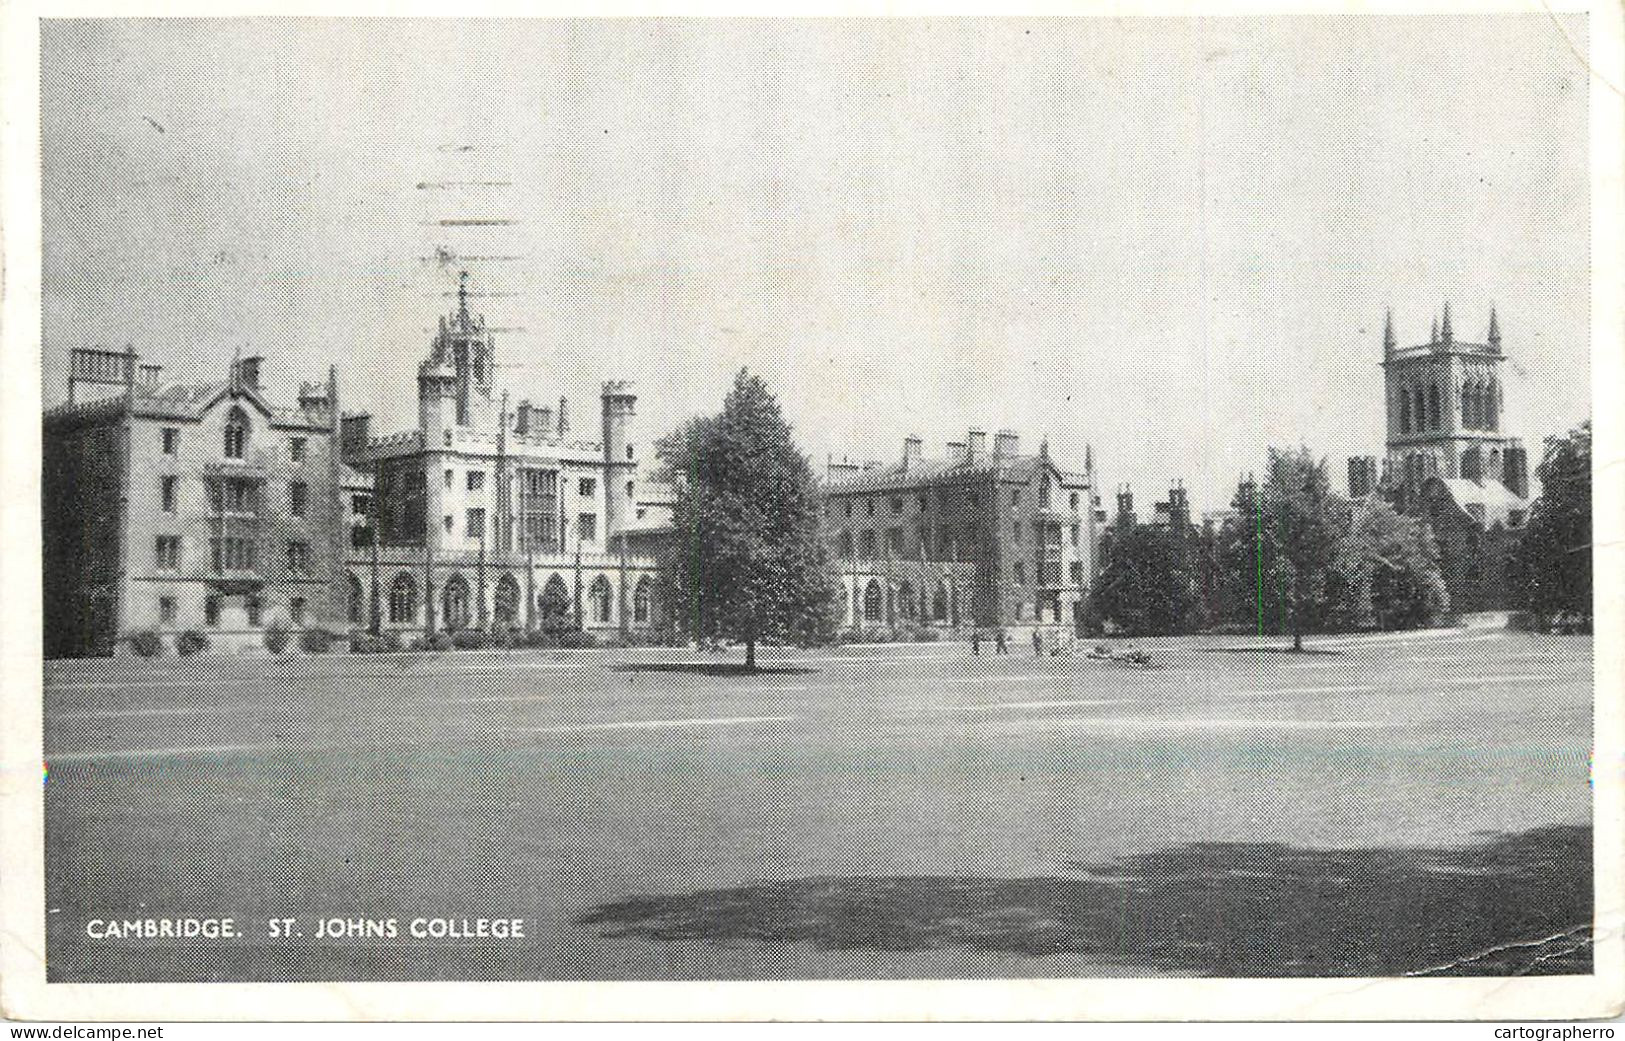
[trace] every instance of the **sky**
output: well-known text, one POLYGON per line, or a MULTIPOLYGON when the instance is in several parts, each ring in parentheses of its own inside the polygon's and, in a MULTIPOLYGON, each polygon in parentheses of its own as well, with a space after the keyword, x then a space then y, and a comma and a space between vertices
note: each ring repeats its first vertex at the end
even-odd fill
POLYGON ((1306 444, 1329 458, 1340 487, 1347 455, 1382 451, 1381 321, 1392 306, 1401 343, 1421 343, 1445 299, 1459 339, 1482 340, 1492 302, 1504 336, 1507 427, 1532 447, 1589 416, 1589 195, 1585 16, 1295 17, 1291 19, 729 20, 47 20, 42 39, 45 402, 61 401, 70 347, 130 345, 175 377, 220 378, 234 350, 265 355, 268 382, 286 392, 338 365, 344 409, 373 411, 379 433, 416 424, 416 367, 463 268, 498 339, 499 383, 540 403, 568 395, 578 429, 594 430, 600 381, 633 379, 646 443, 691 414, 714 411, 742 365, 770 381, 809 456, 891 461, 914 433, 932 456, 972 428, 1013 430, 1075 470, 1092 444, 1104 496, 1126 481, 1147 504, 1179 477, 1199 510, 1226 505, 1241 471, 1260 469, 1266 446, 1306 444))

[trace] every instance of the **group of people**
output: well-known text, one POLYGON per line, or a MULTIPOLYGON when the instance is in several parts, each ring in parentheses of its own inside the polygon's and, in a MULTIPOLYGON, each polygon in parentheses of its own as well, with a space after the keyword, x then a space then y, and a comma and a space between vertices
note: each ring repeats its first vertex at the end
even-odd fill
MULTIPOLYGON (((995 629, 992 635, 995 654, 1009 654, 1007 635, 1003 629, 995 629)), ((1031 640, 1034 654, 1042 657, 1046 652, 1046 648, 1043 630, 1034 629, 1031 640)), ((983 635, 981 629, 972 629, 972 649, 974 655, 981 656, 983 635)))

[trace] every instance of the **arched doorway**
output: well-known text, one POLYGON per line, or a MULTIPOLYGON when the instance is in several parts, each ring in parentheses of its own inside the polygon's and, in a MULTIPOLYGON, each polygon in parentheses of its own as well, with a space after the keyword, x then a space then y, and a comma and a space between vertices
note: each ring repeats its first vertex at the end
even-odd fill
POLYGON ((635 585, 633 599, 633 621, 637 624, 649 624, 652 619, 652 583, 648 577, 644 576, 639 579, 635 585))
POLYGON ((884 597, 879 581, 872 578, 865 588, 863 596, 863 613, 865 622, 878 622, 882 620, 884 611, 884 597))
POLYGON ((592 583, 589 590, 589 601, 592 620, 598 624, 609 624, 613 619, 613 592, 609 580, 600 574, 592 583))
POLYGON ((402 573, 397 575, 390 587, 388 617, 391 624, 408 624, 415 621, 417 600, 416 585, 414 579, 408 574, 402 573))
POLYGON ((521 595, 517 580, 510 574, 504 574, 498 580, 494 595, 493 611, 494 623, 500 630, 518 627, 521 595))
POLYGON ((560 575, 554 574, 547 580, 539 597, 538 608, 543 627, 556 629, 564 626, 569 622, 572 612, 572 604, 568 586, 560 575))
POLYGON ((470 615, 470 599, 467 581, 458 573, 447 580, 442 590, 442 626, 447 632, 468 628, 470 615))

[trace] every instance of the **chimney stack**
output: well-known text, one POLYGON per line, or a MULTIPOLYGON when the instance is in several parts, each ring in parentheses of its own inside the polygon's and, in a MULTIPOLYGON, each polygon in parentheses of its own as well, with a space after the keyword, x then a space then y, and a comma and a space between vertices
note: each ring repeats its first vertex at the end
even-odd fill
POLYGON ((966 462, 968 458, 967 446, 965 442, 948 442, 946 445, 947 455, 951 462, 962 464, 966 462))
POLYGON ((525 436, 529 434, 530 426, 531 402, 527 399, 519 401, 515 415, 515 434, 525 436))
POLYGON ((346 459, 352 458, 368 445, 370 438, 370 413, 354 413, 341 416, 341 456, 346 459))
POLYGON ((239 362, 239 381, 244 385, 255 390, 261 389, 260 381, 263 356, 254 355, 242 358, 239 362))
POLYGON ((561 438, 567 435, 569 431, 568 408, 566 397, 561 396, 559 400, 557 414, 557 424, 558 436, 561 438))
POLYGON ((986 459, 987 434, 984 430, 972 429, 967 432, 967 462, 973 466, 980 464, 986 459))
POLYGON ((917 436, 912 435, 904 439, 903 459, 905 471, 921 462, 923 441, 917 436))
POLYGON ((1011 459, 1019 455, 1019 435, 1009 430, 1000 430, 995 437, 994 458, 1001 460, 1011 459))
POLYGON ((141 385, 152 390, 158 386, 162 365, 144 363, 139 365, 140 377, 139 381, 141 385))

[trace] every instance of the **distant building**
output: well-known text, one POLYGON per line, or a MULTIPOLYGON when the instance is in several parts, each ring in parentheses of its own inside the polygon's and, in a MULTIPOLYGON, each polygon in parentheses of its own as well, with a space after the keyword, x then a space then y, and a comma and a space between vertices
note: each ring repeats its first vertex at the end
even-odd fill
POLYGON ((1491 309, 1485 342, 1471 343, 1455 339, 1448 303, 1425 344, 1399 348, 1391 311, 1385 321, 1384 356, 1387 420, 1386 454, 1380 478, 1372 456, 1349 460, 1350 496, 1381 495, 1403 513, 1427 520, 1436 539, 1453 612, 1469 612, 1508 607, 1507 563, 1527 520, 1530 503, 1527 453, 1519 439, 1503 431, 1502 339, 1497 316, 1491 309))
POLYGON ((1082 473, 1062 470, 1051 457, 1046 442, 1036 454, 1022 454, 1016 433, 999 432, 989 452, 986 432, 972 429, 964 442, 950 443, 945 458, 925 459, 919 438, 905 439, 901 458, 888 465, 863 467, 850 463, 831 463, 823 491, 826 531, 841 572, 843 599, 840 615, 846 627, 876 628, 915 624, 949 627, 1074 627, 1083 616, 1082 606, 1098 570, 1098 523, 1091 451, 1087 453, 1082 473))
POLYGON ((203 630, 217 649, 262 645, 264 628, 277 622, 295 629, 336 625, 343 617, 339 489, 346 480, 334 437, 339 406, 336 371, 323 382, 305 383, 295 404, 273 402, 260 383, 261 358, 234 359, 221 380, 168 382, 157 365, 141 364, 136 352, 75 349, 70 357, 69 402, 45 413, 43 428, 44 637, 47 657, 111 654, 121 635, 137 629, 156 629, 171 646, 176 632, 203 630))

